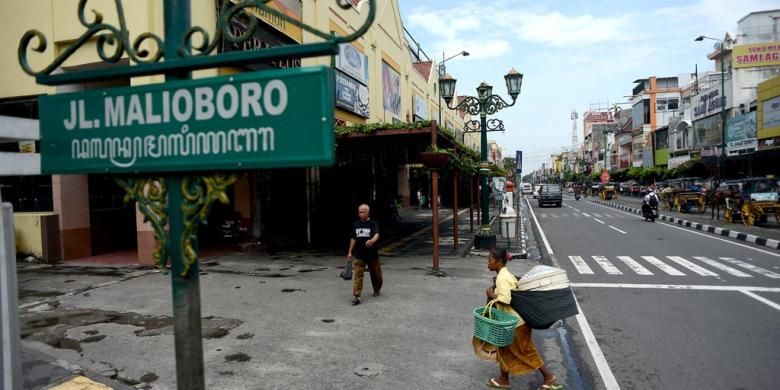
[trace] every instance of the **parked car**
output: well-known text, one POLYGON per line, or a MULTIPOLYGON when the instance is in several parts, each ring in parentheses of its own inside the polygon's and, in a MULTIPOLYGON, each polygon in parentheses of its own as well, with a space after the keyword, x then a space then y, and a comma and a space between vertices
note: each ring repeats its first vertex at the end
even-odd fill
POLYGON ((541 188, 539 192, 538 205, 542 207, 547 204, 552 204, 558 207, 562 207, 562 192, 560 184, 541 184, 541 188))
POLYGON ((631 185, 630 190, 632 195, 636 196, 640 196, 641 187, 640 186, 637 182, 632 182, 631 185))
POLYGON ((619 184, 619 190, 621 194, 626 194, 630 192, 631 188, 631 181, 624 181, 619 184))

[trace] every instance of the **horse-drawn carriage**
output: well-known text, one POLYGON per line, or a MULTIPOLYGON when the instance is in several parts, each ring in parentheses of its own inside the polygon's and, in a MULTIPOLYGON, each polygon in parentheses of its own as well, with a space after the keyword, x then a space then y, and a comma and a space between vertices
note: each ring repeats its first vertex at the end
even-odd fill
POLYGON ((769 214, 774 214, 775 220, 780 224, 780 201, 779 197, 780 189, 780 181, 772 177, 768 178, 755 178, 745 179, 744 181, 723 183, 739 190, 734 192, 737 196, 727 199, 724 219, 728 222, 735 222, 741 220, 747 226, 752 226, 758 223, 765 223, 769 214))
POLYGON ((707 201, 706 194, 703 190, 704 182, 701 178, 681 178, 669 180, 665 184, 666 187, 661 190, 661 199, 664 206, 668 211, 674 209, 675 211, 689 213, 694 207, 701 213, 705 212, 707 201))
POLYGON ((605 200, 610 200, 617 197, 617 184, 613 182, 606 183, 600 184, 599 189, 599 195, 600 199, 605 200))

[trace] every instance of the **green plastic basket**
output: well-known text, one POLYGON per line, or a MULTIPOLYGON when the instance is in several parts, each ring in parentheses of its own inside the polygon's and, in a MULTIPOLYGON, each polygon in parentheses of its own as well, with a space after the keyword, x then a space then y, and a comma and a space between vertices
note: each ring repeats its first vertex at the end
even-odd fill
POLYGON ((514 333, 518 323, 518 318, 498 310, 492 308, 493 301, 486 306, 475 308, 473 312, 474 318, 474 336, 479 339, 499 347, 503 347, 509 345, 513 342, 514 333))

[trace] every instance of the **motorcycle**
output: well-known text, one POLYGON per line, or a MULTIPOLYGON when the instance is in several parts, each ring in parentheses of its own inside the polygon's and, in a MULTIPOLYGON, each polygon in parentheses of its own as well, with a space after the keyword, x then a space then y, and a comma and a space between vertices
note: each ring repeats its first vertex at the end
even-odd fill
POLYGON ((643 204, 642 207, 642 214, 646 221, 649 220, 649 221, 654 222, 656 218, 658 218, 659 214, 658 213, 658 208, 656 204, 656 206, 652 206, 648 204, 643 204))

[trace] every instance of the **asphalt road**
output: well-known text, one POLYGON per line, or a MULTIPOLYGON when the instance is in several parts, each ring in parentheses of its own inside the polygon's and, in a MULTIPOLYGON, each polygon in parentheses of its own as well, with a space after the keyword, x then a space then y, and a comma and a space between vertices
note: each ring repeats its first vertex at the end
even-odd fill
POLYGON ((575 326, 591 328, 594 338, 589 338, 586 329, 578 329, 585 337, 574 342, 583 360, 596 363, 584 365, 593 369, 597 387, 632 389, 767 389, 780 387, 780 332, 780 252, 769 250, 660 222, 646 222, 641 217, 581 200, 566 197, 562 208, 549 207, 541 208, 532 200, 533 211, 543 234, 537 234, 541 251, 556 265, 566 270, 582 310, 575 326))

